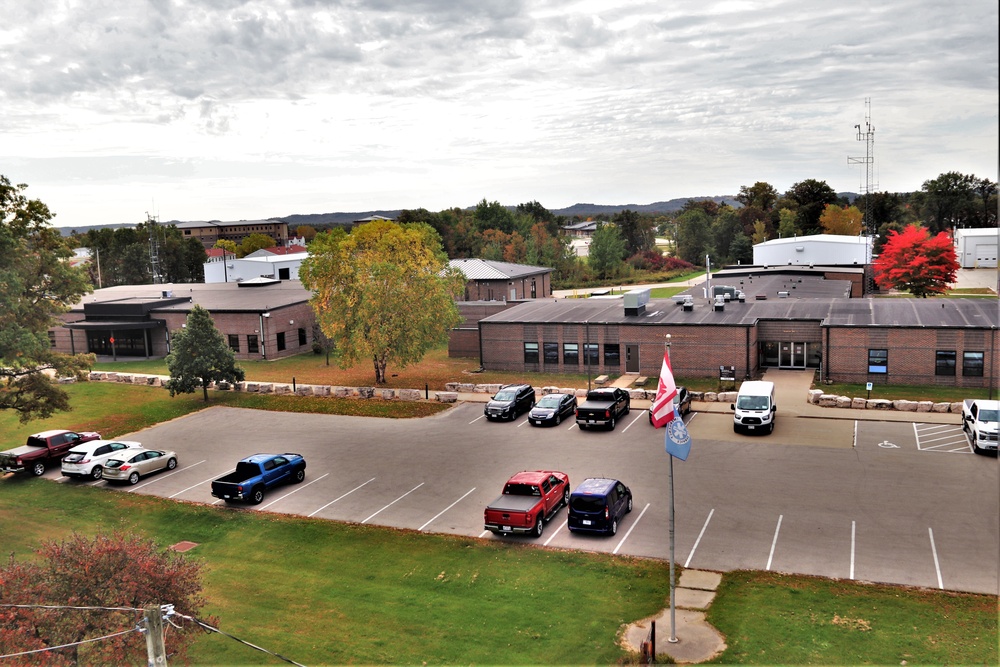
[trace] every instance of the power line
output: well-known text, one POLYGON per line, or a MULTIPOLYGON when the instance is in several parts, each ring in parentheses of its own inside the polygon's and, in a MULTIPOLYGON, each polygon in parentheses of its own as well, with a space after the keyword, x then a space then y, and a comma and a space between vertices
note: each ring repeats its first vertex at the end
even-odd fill
POLYGON ((175 612, 174 615, 191 621, 209 631, 217 633, 227 637, 254 649, 273 656, 298 667, 306 667, 295 661, 246 641, 203 622, 196 618, 175 612))
POLYGON ((44 605, 40 604, 12 604, 2 603, 0 607, 9 608, 42 609, 65 610, 91 610, 114 611, 129 611, 142 612, 142 609, 130 607, 111 607, 89 606, 44 605))
POLYGON ((134 628, 96 638, 87 639, 62 645, 37 649, 10 654, 0 655, 0 659, 10 658, 64 649, 113 638, 133 632, 142 632, 141 628, 137 626, 134 628))

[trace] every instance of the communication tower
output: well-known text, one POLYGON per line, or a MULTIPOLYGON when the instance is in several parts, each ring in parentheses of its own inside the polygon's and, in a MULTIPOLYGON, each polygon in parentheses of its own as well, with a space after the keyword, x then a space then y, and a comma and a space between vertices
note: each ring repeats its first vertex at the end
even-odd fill
POLYGON ((873 184, 874 158, 874 143, 875 129, 871 122, 871 98, 865 98, 865 119, 864 130, 860 124, 855 125, 858 141, 864 141, 866 145, 866 152, 864 157, 848 157, 848 164, 864 164, 865 176, 863 188, 864 200, 864 206, 862 226, 862 235, 869 237, 866 246, 866 263, 865 272, 866 292, 871 293, 874 288, 872 262, 872 247, 877 231, 871 215, 870 195, 877 185, 873 184))
POLYGON ((147 212, 147 219, 146 223, 149 236, 149 250, 151 265, 151 272, 153 284, 159 284, 163 283, 163 277, 160 256, 160 227, 157 219, 147 212))

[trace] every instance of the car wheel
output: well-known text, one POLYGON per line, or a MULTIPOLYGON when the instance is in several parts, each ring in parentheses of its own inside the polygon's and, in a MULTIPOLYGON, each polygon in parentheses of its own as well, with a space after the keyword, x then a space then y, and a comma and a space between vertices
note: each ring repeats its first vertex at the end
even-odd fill
POLYGON ((33 476, 41 476, 45 471, 45 464, 42 462, 37 462, 32 466, 31 471, 33 476))
POLYGON ((616 535, 617 531, 618 525, 617 519, 613 519, 609 530, 610 535, 616 535))
POLYGON ((177 460, 172 457, 168 460, 167 465, 167 469, 172 470, 176 468, 177 466, 177 460))
POLYGON ((570 491, 568 487, 564 490, 564 492, 562 502, 563 506, 568 507, 570 496, 570 491))
POLYGON ((561 422, 561 416, 560 414, 556 414, 555 419, 555 425, 557 425, 558 426, 561 422))
POLYGON ((982 450, 978 447, 977 438, 975 433, 973 433, 971 439, 971 444, 973 452, 977 454, 981 453, 982 450))
POLYGON ((251 500, 251 504, 258 505, 263 501, 264 497, 264 490, 258 487, 252 491, 251 500))
POLYGON ((537 519, 535 527, 533 533, 536 538, 541 537, 544 531, 544 519, 540 514, 537 519))
POLYGON ((128 478, 128 482, 130 485, 134 485, 138 483, 140 479, 140 476, 138 472, 132 472, 128 478))
POLYGON ((293 479, 293 483, 301 483, 304 479, 305 476, 304 469, 299 469, 295 474, 293 479))
POLYGON ((627 504, 627 512, 631 512, 633 509, 633 497, 629 496, 627 504))
POLYGON ((609 430, 614 430, 615 428, 616 422, 615 418, 611 418, 609 422, 609 430))
POLYGON ((627 404, 625 409, 624 411, 624 415, 626 415, 630 414, 630 404, 627 404))
POLYGON ((96 465, 91 469, 90 477, 95 480, 101 480, 103 477, 103 469, 100 465, 96 465))

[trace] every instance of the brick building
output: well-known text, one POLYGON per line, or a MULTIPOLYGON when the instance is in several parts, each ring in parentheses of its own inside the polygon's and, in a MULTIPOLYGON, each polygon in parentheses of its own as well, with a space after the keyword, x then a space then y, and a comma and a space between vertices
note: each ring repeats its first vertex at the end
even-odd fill
POLYGON ((546 298, 552 295, 551 280, 552 269, 548 267, 540 267, 469 258, 449 260, 450 266, 458 269, 466 276, 467 280, 463 301, 514 301, 522 299, 546 298))
POLYGON ((311 295, 298 281, 249 280, 241 283, 118 286, 96 290, 59 317, 64 324, 50 329, 49 336, 53 348, 64 353, 91 353, 119 358, 141 358, 162 357, 169 353, 171 333, 181 329, 194 304, 207 309, 238 359, 275 359, 301 353, 312 349, 314 314, 308 302, 311 295))
MULTIPOLYGON (((742 291, 744 299, 732 298, 716 303, 701 286, 692 289, 688 306, 678 299, 641 299, 638 307, 622 298, 552 299, 519 303, 478 320, 480 359, 485 369, 536 372, 658 375, 668 334, 674 374, 684 377, 717 377, 721 367, 733 367, 737 378, 759 377, 766 368, 816 369, 822 378, 842 382, 987 387, 998 372, 997 331, 997 300, 967 299, 884 299, 850 298, 856 287, 855 279, 838 280, 810 274, 747 273, 742 277, 730 275, 726 280, 733 293, 742 291)), ((713 276, 713 291, 722 287, 717 276, 713 276)))
POLYGON ((170 223, 180 230, 184 238, 197 238, 206 249, 213 247, 218 240, 229 240, 239 245, 247 236, 257 233, 269 236, 280 246, 285 246, 288 241, 288 226, 286 222, 274 219, 265 220, 217 221, 199 221, 170 223))

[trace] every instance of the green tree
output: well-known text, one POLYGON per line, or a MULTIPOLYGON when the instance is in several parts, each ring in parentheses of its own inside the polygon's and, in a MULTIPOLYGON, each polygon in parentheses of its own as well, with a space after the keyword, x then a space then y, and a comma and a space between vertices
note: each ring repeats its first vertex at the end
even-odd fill
POLYGON ((276 243, 273 238, 265 234, 259 233, 252 233, 243 239, 239 247, 238 256, 243 257, 261 249, 275 247, 276 243))
POLYGON ((825 181, 818 181, 814 179, 807 179, 793 185, 794 186, 784 195, 797 203, 797 216, 796 225, 803 235, 821 234, 820 216, 827 205, 837 203, 837 194, 825 181))
POLYGON ((752 186, 740 186, 740 193, 736 195, 735 200, 747 208, 755 208, 766 213, 772 209, 778 198, 778 193, 776 189, 767 182, 757 182, 752 186))
POLYGON ((92 290, 86 272, 69 264, 72 253, 50 222, 53 215, 45 204, 38 200, 29 200, 23 193, 27 185, 12 185, 6 176, 0 175, 0 410, 15 409, 22 424, 34 418, 50 417, 55 411, 71 410, 67 394, 46 371, 53 371, 56 376, 72 376, 82 380, 95 358, 91 355, 66 355, 52 351, 47 331, 58 323, 55 317, 92 290))
POLYGON ((944 293, 955 280, 959 266, 952 240, 946 232, 940 232, 932 237, 928 229, 917 225, 910 225, 902 232, 889 232, 888 239, 874 263, 875 281, 884 289, 903 289, 918 297, 944 293))
POLYGON ((216 241, 213 247, 218 248, 223 248, 227 253, 237 254, 238 250, 238 246, 234 241, 227 239, 220 239, 216 241))
POLYGON ((80 665, 146 664, 147 654, 145 642, 134 633, 120 634, 123 628, 134 628, 143 617, 130 609, 141 609, 152 603, 171 604, 175 612, 164 642, 173 662, 186 663, 188 647, 203 634, 200 626, 182 620, 177 614, 192 617, 214 626, 218 619, 200 616, 205 603, 201 593, 201 564, 172 550, 162 550, 152 541, 133 535, 116 532, 89 537, 75 533, 64 541, 44 541, 31 559, 18 561, 12 556, 0 570, 0 614, 0 656, 65 645, 75 645, 68 649, 41 653, 9 664, 80 665), (69 605, 78 609, 45 609, 43 605, 69 605), (101 642, 78 645, 96 637, 115 635, 101 642), (86 612, 84 607, 105 608, 98 612, 86 612), (5 605, 37 605, 29 608, 13 608, 5 605))
POLYGON ((705 254, 712 254, 711 228, 712 218, 703 208, 693 207, 682 213, 678 218, 676 248, 678 257, 696 266, 703 266, 705 262, 705 254))
POLYGON ((305 240, 307 244, 315 238, 317 231, 312 225, 300 225, 296 227, 295 234, 305 240))
POLYGON ((428 350, 445 342, 450 331, 461 320, 454 299, 464 290, 465 276, 448 266, 439 235, 430 226, 420 223, 402 225, 387 221, 374 221, 355 228, 347 236, 322 235, 313 240, 310 257, 303 261, 299 275, 304 285, 314 293, 311 302, 323 332, 335 342, 341 366, 347 367, 365 358, 372 359, 376 384, 385 384, 386 368, 390 362, 403 367, 420 360, 428 350))
POLYGON ((204 401, 208 402, 208 387, 213 382, 238 382, 245 378, 244 370, 237 366, 233 350, 229 347, 222 333, 216 328, 209 312, 196 304, 187 317, 184 329, 172 333, 171 352, 165 359, 171 376, 166 385, 172 397, 178 393, 192 393, 200 386, 203 391, 204 401))
POLYGON ((778 213, 778 232, 780 238, 792 238, 799 234, 799 230, 796 224, 796 217, 795 212, 787 208, 781 208, 778 213))
MULTIPOLYGON (((968 175, 957 172, 947 172, 923 183, 920 210, 923 221, 930 231, 935 232, 953 230, 959 228, 970 228, 986 226, 987 217, 984 217, 983 199, 988 199, 991 188, 994 193, 997 185, 987 180, 985 182, 973 175, 968 175)), ((993 220, 997 219, 993 210, 993 220)))
POLYGON ((591 268, 599 278, 610 278, 618 275, 624 264, 624 259, 626 255, 626 243, 617 225, 605 223, 598 225, 592 237, 588 252, 588 261, 591 268))
POLYGON ((485 198, 478 203, 474 213, 477 229, 481 232, 490 229, 495 229, 508 234, 517 231, 517 227, 514 214, 508 209, 496 201, 488 202, 485 198))
POLYGON ((631 256, 644 251, 653 249, 655 245, 655 232, 652 219, 642 216, 638 212, 626 209, 613 216, 612 222, 618 226, 626 245, 626 255, 631 256))

